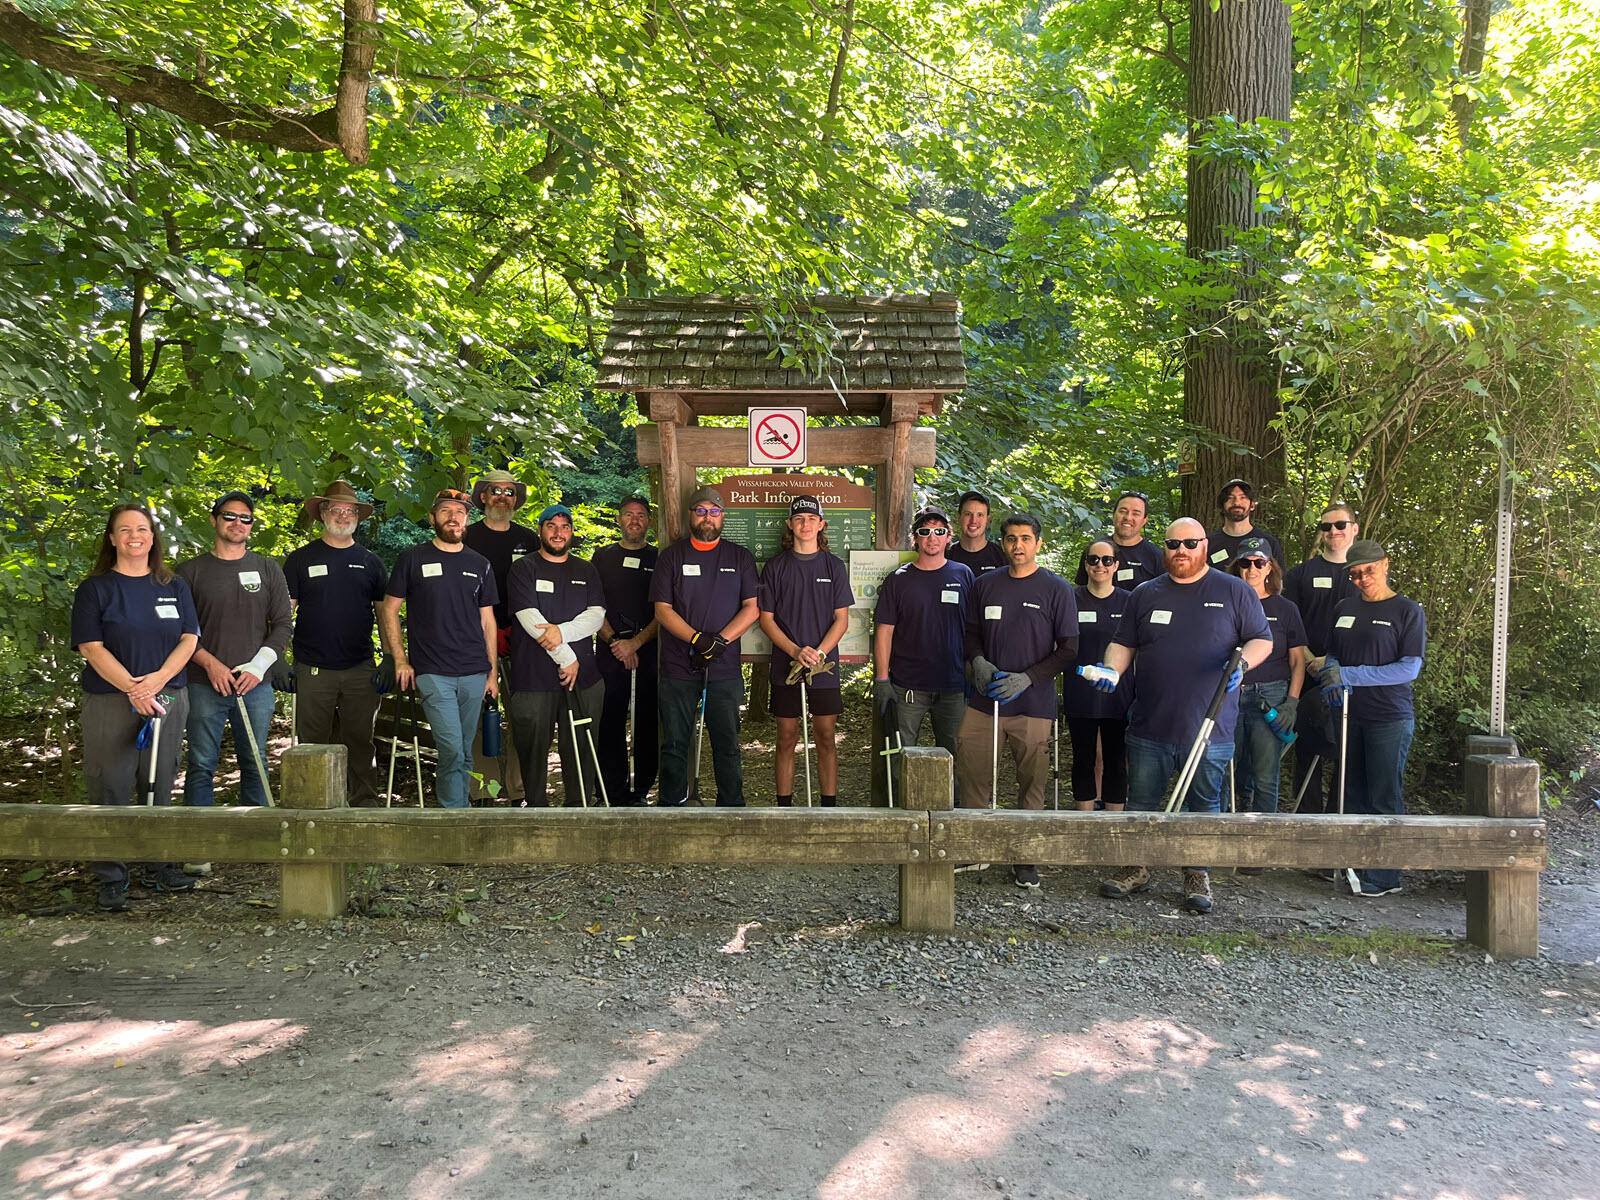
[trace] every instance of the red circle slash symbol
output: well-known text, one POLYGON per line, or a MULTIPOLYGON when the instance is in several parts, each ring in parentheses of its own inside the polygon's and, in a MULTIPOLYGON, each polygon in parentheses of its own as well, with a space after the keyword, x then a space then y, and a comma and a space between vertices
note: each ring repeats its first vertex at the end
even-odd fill
POLYGON ((757 427, 757 444, 763 454, 772 459, 786 459, 794 457, 800 449, 800 429, 792 418, 781 414, 774 414, 763 418, 757 427))

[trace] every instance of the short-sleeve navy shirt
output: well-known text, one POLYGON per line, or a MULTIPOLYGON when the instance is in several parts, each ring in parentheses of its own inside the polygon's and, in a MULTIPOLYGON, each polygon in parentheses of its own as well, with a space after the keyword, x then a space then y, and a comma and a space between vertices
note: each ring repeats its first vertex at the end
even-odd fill
MULTIPOLYGON (((1184 749, 1193 742, 1233 650, 1254 639, 1268 639, 1272 634, 1258 597, 1241 579, 1213 569, 1191 583, 1179 584, 1166 575, 1135 588, 1113 641, 1136 652, 1132 705, 1129 712, 1129 734, 1184 749)), ((1232 742, 1238 711, 1238 692, 1226 696, 1210 739, 1213 744, 1232 742)))
MULTIPOLYGON (((1072 585, 1043 567, 1027 576, 1015 579, 1009 571, 989 573, 976 582, 968 612, 968 628, 978 636, 984 657, 1002 672, 1023 672, 1052 655, 1058 642, 1078 637, 1078 615, 1072 585)), ((1011 703, 1000 707, 1000 717, 1029 716, 1052 720, 1058 715, 1054 679, 1033 684, 1011 703)), ((992 714, 994 701, 976 693, 968 700, 968 707, 992 714)))
POLYGON ((656 547, 647 544, 637 549, 629 549, 618 543, 602 547, 593 554, 591 561, 599 575, 605 596, 608 620, 618 636, 630 637, 640 632, 655 618, 650 599, 650 588, 659 553, 656 547))
POLYGON ((1208 532, 1208 560, 1210 565, 1225 571, 1238 552, 1240 544, 1251 538, 1260 538, 1268 544, 1271 554, 1282 567, 1286 563, 1281 545, 1275 536, 1256 526, 1249 533, 1237 535, 1228 534, 1221 528, 1208 532))
POLYGON ((1283 594, 1299 609, 1310 649, 1316 657, 1326 654, 1336 610, 1342 601, 1358 597, 1359 593, 1349 578, 1347 564, 1331 562, 1319 555, 1288 570, 1285 576, 1283 594))
POLYGON ((297 603, 292 645, 295 663, 331 670, 344 670, 372 662, 373 653, 374 604, 384 597, 388 575, 378 557, 363 546, 333 547, 320 538, 291 552, 283 567, 289 594, 297 603))
MULTIPOLYGON (((71 618, 71 640, 73 650, 85 643, 101 642, 109 653, 135 678, 157 672, 185 633, 200 637, 200 624, 188 584, 175 574, 166 584, 156 582, 153 576, 129 576, 112 571, 85 579, 76 590, 71 618)), ((79 677, 85 693, 112 694, 119 690, 86 662, 79 677)), ((187 684, 186 669, 182 669, 162 685, 166 690, 182 688, 187 684)))
POLYGON ((984 547, 977 551, 970 552, 964 549, 958 541, 952 541, 946 551, 947 561, 967 566, 977 578, 997 570, 1009 570, 1009 560, 1000 546, 995 541, 987 541, 984 547))
MULTIPOLYGON (((562 690, 557 667, 547 651, 526 632, 516 614, 528 608, 537 609, 547 624, 558 624, 572 620, 591 607, 605 607, 602 579, 592 563, 569 554, 563 562, 552 562, 537 552, 520 558, 510 569, 508 607, 513 617, 511 632, 511 687, 515 692, 548 692, 562 690)), ((577 688, 587 688, 600 681, 592 636, 566 641, 578 662, 577 688)))
POLYGON ((875 614, 875 623, 894 627, 887 675, 896 686, 914 691, 945 692, 965 691, 963 645, 968 603, 976 579, 968 566, 947 561, 937 570, 921 570, 914 562, 903 564, 886 577, 879 590, 875 614))
POLYGON ((1118 564, 1113 580, 1114 586, 1130 592, 1140 584, 1165 574, 1165 563, 1163 550, 1147 539, 1142 539, 1133 545, 1125 546, 1112 541, 1118 564))
MULTIPOLYGON (((1343 601, 1338 607, 1328 650, 1343 666, 1380 666, 1394 663, 1405 657, 1423 658, 1426 648, 1426 619, 1421 606, 1404 595, 1397 594, 1381 601, 1368 602, 1358 598, 1343 601)), ((1376 723, 1391 722, 1414 717, 1413 688, 1409 682, 1403 684, 1355 687, 1351 690, 1350 719, 1376 723)))
POLYGON ((1273 649, 1267 659, 1246 674, 1245 683, 1256 684, 1291 680, 1291 650, 1306 645, 1305 631, 1296 605, 1281 595, 1268 595, 1261 601, 1264 613, 1272 633, 1273 649))
MULTIPOLYGON (((759 579, 754 558, 748 548, 721 538, 710 550, 698 550, 687 537, 661 551, 651 583, 650 602, 669 604, 680 618, 697 631, 719 632, 736 616, 744 601, 759 596, 759 579)), ((700 671, 692 664, 689 643, 661 629, 661 673, 675 679, 698 680, 700 671)), ((731 646, 708 667, 708 682, 740 678, 738 646, 731 646)))
POLYGON ((1095 597, 1086 584, 1073 589, 1078 613, 1078 648, 1073 668, 1062 675, 1063 714, 1069 718, 1098 719, 1125 718, 1131 701, 1132 672, 1125 673, 1114 693, 1107 694, 1092 687, 1076 671, 1076 667, 1103 663, 1106 649, 1115 635, 1130 598, 1130 592, 1115 588, 1104 598, 1095 597))
MULTIPOLYGON (((792 551, 782 551, 767 562, 761 573, 759 603, 760 612, 771 612, 780 629, 800 646, 816 646, 833 623, 837 609, 851 607, 854 601, 844 561, 831 553, 819 552, 805 558, 792 551)), ((774 646, 771 663, 784 671, 774 676, 780 681, 786 680, 789 657, 774 646)), ((817 679, 815 687, 839 687, 840 671, 836 670, 817 679)), ((826 656, 828 661, 839 663, 839 650, 835 646, 826 656)))
POLYGON ((493 606, 499 597, 489 560, 467 548, 452 552, 440 551, 431 541, 402 551, 388 582, 387 594, 405 600, 408 656, 417 673, 457 677, 488 673, 491 667, 481 621, 480 608, 493 606))
POLYGON ((507 603, 509 573, 512 566, 523 557, 536 553, 541 545, 537 531, 514 521, 503 531, 490 528, 485 521, 480 520, 469 525, 463 535, 463 543, 469 548, 489 560, 495 581, 499 600, 494 606, 497 627, 506 628, 512 621, 507 603))

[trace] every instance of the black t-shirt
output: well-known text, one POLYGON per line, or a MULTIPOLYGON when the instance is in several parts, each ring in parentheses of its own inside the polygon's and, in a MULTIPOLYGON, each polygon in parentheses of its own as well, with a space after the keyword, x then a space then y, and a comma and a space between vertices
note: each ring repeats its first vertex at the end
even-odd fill
POLYGON ((1132 695, 1132 671, 1125 673, 1114 692, 1109 694, 1098 691, 1076 673, 1076 666, 1100 664, 1117 630, 1130 598, 1129 592, 1114 587, 1108 597, 1096 598, 1086 584, 1074 588, 1078 619, 1078 646, 1073 668, 1062 675, 1063 714, 1068 717, 1102 719, 1125 718, 1132 695))
POLYGON ((980 578, 984 575, 995 570, 1009 570, 1009 561, 1001 547, 995 541, 986 541, 984 547, 977 551, 969 552, 962 547, 959 541, 953 541, 946 550, 947 561, 967 566, 975 576, 980 578))
MULTIPOLYGON (((837 609, 849 609, 853 602, 846 564, 834 554, 821 552, 804 557, 792 551, 782 551, 767 562, 761 572, 759 606, 762 612, 770 612, 781 630, 800 646, 816 646, 833 623, 837 609)), ((786 681, 790 658, 775 646, 770 660, 775 668, 774 679, 786 681)), ((839 687, 841 673, 837 669, 817 679, 816 687, 839 687)), ((825 657, 837 664, 840 657, 835 646, 825 657)))
MULTIPOLYGON (((1027 577, 1015 578, 1008 571, 992 572, 977 581, 968 610, 968 631, 979 639, 983 656, 1001 672, 1024 672, 1052 655, 1058 642, 1078 637, 1077 609, 1072 586, 1049 570, 1040 567, 1027 577)), ((1057 714, 1054 678, 1035 682, 1015 700, 999 709, 1001 717, 1030 716, 1053 720, 1057 714)), ((994 701, 976 692, 968 701, 969 707, 992 714, 994 701)))
MULTIPOLYGON (((1168 574, 1140 586, 1133 593, 1113 641, 1136 651, 1133 701, 1129 711, 1129 733, 1136 736, 1185 750, 1194 740, 1233 650, 1251 640, 1271 638, 1271 630, 1255 592, 1240 579, 1213 568, 1192 583, 1178 584, 1168 574)), ((1231 742, 1238 713, 1238 690, 1226 695, 1210 739, 1213 744, 1231 742)))
POLYGON ((502 629, 512 623, 507 601, 509 572, 515 562, 538 551, 540 543, 536 530, 512 522, 506 531, 495 531, 481 520, 468 526, 463 535, 463 543, 470 549, 487 559, 491 566, 499 599, 494 606, 496 624, 502 629))
POLYGON ((1271 553, 1281 567, 1286 565, 1281 545, 1275 536, 1257 527, 1253 527, 1249 533, 1236 535, 1228 534, 1221 527, 1208 533, 1208 552, 1210 565, 1225 571, 1237 553, 1240 544, 1249 538, 1259 538, 1267 542, 1271 553))
MULTIPOLYGON (((710 550, 698 550, 687 537, 661 551, 651 583, 650 602, 669 604, 680 618, 697 631, 718 633, 736 616, 744 601, 759 595, 759 580, 754 557, 744 546, 720 538, 710 550)), ((670 678, 698 680, 700 671, 692 664, 689 643, 661 629, 661 671, 670 678)), ((740 678, 739 646, 733 644, 710 666, 707 675, 708 682, 740 678)))
MULTIPOLYGON (((606 606, 601 577, 592 563, 569 554, 563 562, 551 562, 536 552, 520 559, 510 570, 508 607, 514 618, 511 633, 511 687, 515 692, 547 692, 561 690, 557 666, 546 651, 525 631, 515 614, 534 607, 549 625, 571 621, 589 608, 606 606)), ((577 687, 586 688, 599 681, 593 635, 566 641, 578 661, 577 687)))
POLYGON ((1306 645, 1305 631, 1296 605, 1281 595, 1270 595, 1261 601, 1264 613, 1272 633, 1273 649, 1268 658, 1246 674, 1244 682, 1255 684, 1291 680, 1291 665, 1290 651, 1306 645))
MULTIPOLYGON (((1382 601, 1368 602, 1358 598, 1343 601, 1338 607, 1328 651, 1342 666, 1386 666, 1406 657, 1423 658, 1426 647, 1426 619, 1420 604, 1398 593, 1382 601)), ((1351 694, 1350 713, 1351 719, 1377 723, 1394 721, 1415 717, 1411 682, 1387 685, 1353 685, 1351 694)))
POLYGON ((1140 584, 1165 574, 1164 551, 1147 539, 1141 539, 1137 544, 1126 546, 1112 542, 1119 564, 1113 579, 1114 586, 1130 592, 1140 584))
MULTIPOLYGON (((85 579, 76 590, 71 617, 71 640, 74 651, 84 643, 99 642, 134 677, 146 676, 158 670, 185 634, 200 635, 200 625, 188 583, 176 575, 166 584, 157 583, 152 576, 129 576, 113 571, 85 579)), ((119 690, 85 662, 80 676, 83 689, 91 694, 113 694, 119 690)), ((163 691, 186 687, 186 669, 181 669, 163 685, 163 691)))
POLYGON ((481 622, 480 608, 494 606, 499 596, 489 562, 482 556, 467 548, 451 552, 439 550, 431 541, 402 551, 387 585, 387 595, 405 599, 408 656, 417 673, 459 677, 488 673, 491 667, 481 622))
POLYGON ((626 548, 619 543, 602 547, 595 552, 591 561, 599 575, 604 592, 608 620, 619 637, 630 637, 638 633, 655 618, 650 596, 650 587, 658 557, 658 548, 647 544, 635 550, 626 548))
POLYGON ((967 566, 947 561, 937 570, 921 570, 913 563, 903 564, 888 576, 880 587, 875 612, 876 624, 893 626, 888 675, 896 686, 914 691, 953 692, 965 690, 963 647, 967 609, 976 578, 967 566))
POLYGON ((297 603, 292 645, 295 663, 332 670, 344 670, 372 662, 373 653, 374 604, 384 597, 388 574, 375 554, 358 544, 336 549, 320 539, 294 550, 285 560, 283 568, 289 594, 297 603))
POLYGON ((1349 578, 1347 564, 1331 562, 1319 555, 1288 570, 1285 576, 1282 594, 1299 608, 1311 653, 1320 657, 1326 653, 1337 607, 1345 599, 1359 598, 1359 592, 1349 578))

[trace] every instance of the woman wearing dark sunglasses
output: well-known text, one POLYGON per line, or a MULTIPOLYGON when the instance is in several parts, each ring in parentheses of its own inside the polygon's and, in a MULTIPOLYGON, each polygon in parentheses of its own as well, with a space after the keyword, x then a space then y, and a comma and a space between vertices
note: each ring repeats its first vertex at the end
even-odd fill
MULTIPOLYGON (((1126 796, 1127 772, 1124 742, 1131 691, 1127 676, 1110 695, 1097 690, 1074 669, 1062 674, 1062 708, 1072 747, 1071 781, 1074 801, 1079 811, 1090 811, 1102 806, 1109 811, 1123 811, 1126 796)), ((1079 626, 1078 650, 1073 667, 1099 664, 1125 610, 1129 592, 1114 586, 1118 562, 1115 545, 1104 539, 1091 543, 1080 557, 1080 572, 1088 581, 1075 587, 1079 626)))

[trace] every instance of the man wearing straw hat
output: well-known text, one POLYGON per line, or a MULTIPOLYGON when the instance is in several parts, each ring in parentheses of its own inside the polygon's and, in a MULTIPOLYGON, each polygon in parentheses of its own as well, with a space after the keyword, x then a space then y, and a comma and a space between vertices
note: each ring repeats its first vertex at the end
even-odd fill
POLYGON ((359 807, 377 805, 379 788, 374 746, 374 723, 380 699, 372 684, 373 638, 377 606, 384 596, 388 574, 375 553, 353 541, 357 527, 375 511, 343 480, 337 480, 302 506, 306 517, 323 525, 323 536, 293 551, 284 562, 284 572, 295 617, 293 652, 296 734, 300 742, 344 744, 348 752, 347 781, 349 804, 359 807))

